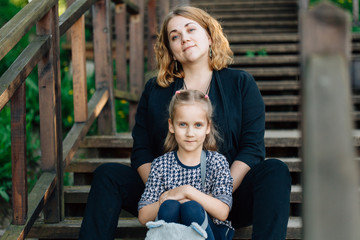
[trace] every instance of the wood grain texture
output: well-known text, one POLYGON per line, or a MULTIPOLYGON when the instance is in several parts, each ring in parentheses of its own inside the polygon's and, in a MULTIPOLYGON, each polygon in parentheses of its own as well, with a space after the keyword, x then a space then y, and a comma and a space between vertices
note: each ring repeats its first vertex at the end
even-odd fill
POLYGON ((19 225, 25 224, 27 217, 28 204, 27 187, 27 173, 26 150, 26 105, 25 86, 24 82, 17 90, 13 96, 11 100, 11 133, 12 179, 12 193, 13 215, 13 220, 12 224, 19 225))
POLYGON ((38 36, 29 44, 0 78, 0 110, 6 105, 13 95, 18 88, 25 82, 26 78, 31 72, 38 62, 42 57, 50 48, 50 37, 47 35, 43 36, 38 36))
POLYGON ((18 42, 36 23, 39 20, 57 3, 57 0, 34 0, 28 4, 0 29, 0 61, 18 42))

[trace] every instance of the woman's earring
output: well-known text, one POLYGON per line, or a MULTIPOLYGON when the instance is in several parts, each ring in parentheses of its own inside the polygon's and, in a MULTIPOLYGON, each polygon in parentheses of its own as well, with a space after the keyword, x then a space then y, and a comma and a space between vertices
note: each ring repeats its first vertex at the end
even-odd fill
POLYGON ((212 49, 210 44, 209 49, 209 56, 211 60, 212 58, 213 53, 212 55, 212 49))

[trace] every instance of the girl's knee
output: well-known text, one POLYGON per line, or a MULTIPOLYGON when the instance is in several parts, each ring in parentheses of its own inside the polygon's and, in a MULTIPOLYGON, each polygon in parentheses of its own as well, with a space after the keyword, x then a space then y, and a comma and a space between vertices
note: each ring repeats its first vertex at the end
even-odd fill
POLYGON ((184 224, 191 224, 191 222, 198 222, 198 223, 203 221, 205 216, 205 211, 204 209, 198 202, 194 201, 189 201, 182 204, 181 205, 181 218, 184 222, 184 224))
POLYGON ((179 222, 180 216, 180 204, 178 201, 174 200, 166 200, 166 201, 162 203, 159 209, 158 214, 158 218, 159 220, 163 220, 166 222, 179 222))
POLYGON ((160 209, 179 209, 180 207, 180 202, 176 200, 167 200, 165 201, 161 204, 160 209))

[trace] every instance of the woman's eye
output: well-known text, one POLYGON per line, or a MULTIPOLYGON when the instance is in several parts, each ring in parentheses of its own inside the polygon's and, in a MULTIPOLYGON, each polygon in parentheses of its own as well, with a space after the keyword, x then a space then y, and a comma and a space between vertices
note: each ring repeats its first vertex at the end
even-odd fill
POLYGON ((196 30, 195 28, 191 28, 190 30, 189 28, 189 32, 192 32, 196 30))
POLYGON ((171 38, 172 42, 173 41, 179 38, 178 37, 177 35, 173 36, 171 38))

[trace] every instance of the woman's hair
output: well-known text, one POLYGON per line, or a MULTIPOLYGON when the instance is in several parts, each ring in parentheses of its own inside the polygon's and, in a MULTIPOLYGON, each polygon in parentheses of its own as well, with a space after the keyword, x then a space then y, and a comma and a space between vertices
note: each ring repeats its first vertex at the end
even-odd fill
POLYGON ((222 28, 218 21, 203 10, 195 7, 185 6, 176 8, 165 17, 162 25, 154 48, 159 70, 157 78, 157 83, 163 87, 167 87, 174 81, 174 77, 184 78, 185 76, 184 72, 180 63, 176 63, 174 59, 170 48, 167 27, 170 20, 176 16, 181 16, 197 22, 200 26, 206 30, 212 41, 211 47, 212 51, 212 56, 209 61, 210 69, 220 70, 226 67, 233 62, 233 53, 230 48, 229 43, 223 32, 222 28), (180 66, 175 67, 175 63, 180 66))
MULTIPOLYGON (((173 122, 178 107, 191 104, 200 103, 206 114, 207 121, 210 126, 210 133, 206 135, 205 140, 203 146, 204 149, 208 150, 217 151, 217 146, 216 141, 220 139, 219 134, 214 125, 211 119, 213 112, 213 108, 208 96, 203 94, 201 91, 195 90, 182 90, 177 92, 172 98, 169 105, 169 119, 173 122)), ((165 139, 164 148, 164 152, 169 152, 178 149, 178 144, 175 138, 175 135, 169 131, 165 139)))

